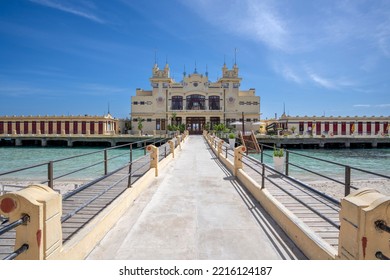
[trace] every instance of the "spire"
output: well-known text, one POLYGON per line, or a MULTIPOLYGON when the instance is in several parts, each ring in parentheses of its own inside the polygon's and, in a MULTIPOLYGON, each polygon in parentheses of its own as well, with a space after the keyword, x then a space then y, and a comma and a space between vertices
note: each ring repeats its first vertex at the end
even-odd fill
POLYGON ((153 51, 155 52, 154 55, 154 62, 156 68, 157 65, 157 50, 153 51))
POLYGON ((206 63, 206 69, 205 76, 208 77, 208 65, 206 63))
POLYGON ((195 60, 195 67, 194 74, 197 74, 197 65, 195 60))
POLYGON ((186 68, 184 64, 184 69, 183 74, 184 78, 186 75, 186 68))
POLYGON ((236 63, 236 58, 237 48, 235 48, 234 51, 234 66, 238 65, 236 63))
POLYGON ((110 114, 110 103, 108 101, 108 114, 110 114))

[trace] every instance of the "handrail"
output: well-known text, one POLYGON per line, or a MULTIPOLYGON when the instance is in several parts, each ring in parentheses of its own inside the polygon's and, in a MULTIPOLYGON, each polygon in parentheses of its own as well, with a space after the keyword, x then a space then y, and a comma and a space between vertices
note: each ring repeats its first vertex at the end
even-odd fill
POLYGON ((25 224, 29 221, 30 217, 27 215, 23 215, 21 218, 5 226, 0 229, 0 235, 1 235, 19 226, 20 225, 25 224))

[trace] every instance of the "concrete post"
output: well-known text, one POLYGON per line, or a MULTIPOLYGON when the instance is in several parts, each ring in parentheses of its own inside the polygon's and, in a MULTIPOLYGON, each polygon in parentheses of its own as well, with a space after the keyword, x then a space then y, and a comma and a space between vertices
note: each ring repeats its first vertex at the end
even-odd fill
POLYGON ((156 146, 152 145, 148 145, 146 149, 149 153, 150 151, 150 160, 151 158, 150 164, 150 168, 155 168, 155 175, 157 178, 158 174, 158 148, 156 146))
POLYGON ((22 146, 22 139, 18 138, 16 138, 15 141, 15 146, 22 146))
POLYGON ((234 176, 237 176, 238 170, 243 168, 242 159, 243 153, 247 152, 246 151, 246 148, 243 146, 239 146, 234 149, 234 176))
POLYGON ((4 194, 0 199, 0 214, 7 216, 11 222, 18 220, 24 215, 28 215, 28 223, 16 227, 16 234, 15 249, 19 248, 24 244, 29 245, 28 250, 18 256, 16 259, 23 260, 41 260, 51 258, 55 258, 60 253, 62 246, 62 229, 61 225, 62 205, 61 195, 47 186, 38 184, 29 186, 21 191, 4 194))
POLYGON ((170 147, 170 150, 172 154, 172 158, 174 158, 174 154, 175 146, 173 141, 172 140, 168 140, 168 143, 170 147))
POLYGON ((176 136, 176 138, 178 145, 181 151, 181 136, 176 136))
POLYGON ((361 189, 356 192, 345 197, 341 201, 341 209, 339 214, 340 218, 340 226, 338 259, 368 260, 381 259, 390 258, 389 235, 390 237, 390 196, 386 196, 373 189, 361 189))
POLYGON ((220 140, 218 143, 218 148, 217 153, 218 151, 218 158, 222 152, 222 148, 224 141, 225 140, 220 140))

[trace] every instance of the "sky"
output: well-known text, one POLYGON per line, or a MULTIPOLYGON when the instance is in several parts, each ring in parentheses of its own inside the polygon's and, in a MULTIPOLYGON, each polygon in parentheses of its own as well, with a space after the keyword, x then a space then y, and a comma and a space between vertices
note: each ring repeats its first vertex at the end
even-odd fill
POLYGON ((165 0, 0 0, 0 115, 102 115, 108 112, 118 118, 130 117, 130 97, 135 95, 136 88, 151 89, 149 78, 156 59, 161 69, 168 61, 171 71, 171 77, 178 81, 182 81, 184 68, 188 74, 193 73, 196 67, 199 74, 208 71, 211 82, 221 77, 223 62, 231 69, 236 58, 242 80, 240 90, 256 89, 256 93, 261 99, 261 120, 281 115, 284 111, 291 116, 390 116, 390 0, 321 0, 315 1, 293 0, 289 1, 275 0, 165 0))

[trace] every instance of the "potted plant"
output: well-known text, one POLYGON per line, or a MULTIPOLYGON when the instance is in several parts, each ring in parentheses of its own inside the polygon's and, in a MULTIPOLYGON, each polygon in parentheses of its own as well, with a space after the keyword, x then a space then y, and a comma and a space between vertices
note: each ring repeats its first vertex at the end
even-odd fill
POLYGON ((234 133, 229 133, 228 138, 229 136, 229 143, 232 150, 234 150, 235 146, 235 143, 236 137, 234 133))
POLYGON ((284 171, 284 164, 285 160, 284 153, 284 149, 276 148, 274 145, 273 157, 274 165, 274 169, 279 172, 283 173, 284 171))

